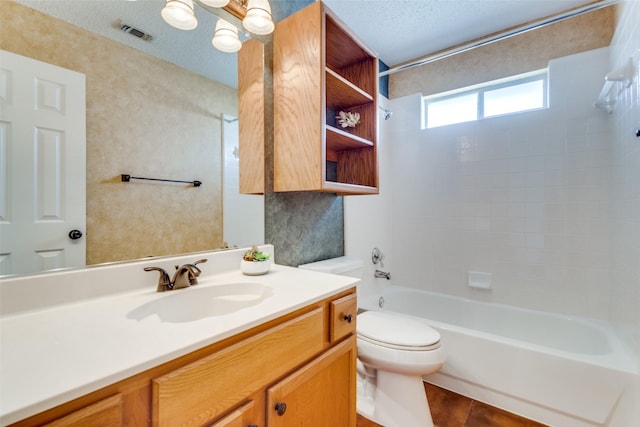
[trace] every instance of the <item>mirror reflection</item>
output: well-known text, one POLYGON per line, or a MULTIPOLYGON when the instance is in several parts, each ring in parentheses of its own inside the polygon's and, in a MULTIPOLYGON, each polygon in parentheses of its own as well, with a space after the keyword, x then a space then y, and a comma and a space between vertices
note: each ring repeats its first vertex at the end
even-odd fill
MULTIPOLYGON (((62 236, 50 237, 60 240, 60 244, 49 244, 49 248, 69 244, 68 231, 80 229, 85 237, 71 241, 71 245, 86 244, 86 265, 223 248, 226 244, 243 246, 263 242, 263 212, 261 196, 240 196, 237 191, 237 93, 236 89, 13 2, 4 2, 0 34, 0 49, 83 74, 86 80, 86 224, 69 224, 62 236), (185 184, 144 181, 121 182, 121 174, 144 177, 202 181, 200 188, 185 184)), ((82 179, 82 172, 66 172, 65 167, 83 161, 84 157, 64 150, 64 138, 58 140, 60 147, 44 138, 43 147, 53 146, 55 173, 46 172, 59 181, 34 182, 44 188, 53 187, 61 199, 79 199, 64 185, 82 179)), ((12 268, 19 265, 10 255, 12 242, 22 238, 7 229, 7 218, 2 225, 2 274, 31 273, 24 267, 12 268)), ((49 249, 35 264, 45 269, 65 267, 64 258, 49 249)), ((54 214, 40 218, 40 224, 61 222, 57 216, 66 217, 70 208, 54 199, 54 214)), ((13 186, 7 193, 14 196, 9 206, 17 205, 16 190, 13 186)), ((27 169, 14 165, 9 172, 27 169)))

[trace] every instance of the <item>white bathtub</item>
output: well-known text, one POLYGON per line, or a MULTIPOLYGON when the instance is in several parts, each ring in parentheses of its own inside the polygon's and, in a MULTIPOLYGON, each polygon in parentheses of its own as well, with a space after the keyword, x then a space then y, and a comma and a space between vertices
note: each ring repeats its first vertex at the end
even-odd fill
POLYGON ((391 286, 379 294, 361 297, 359 305, 363 309, 392 311, 419 317, 441 333, 441 341, 447 353, 447 361, 441 372, 424 378, 428 382, 552 426, 599 426, 624 427, 640 425, 637 390, 640 377, 633 361, 616 335, 608 325, 585 319, 574 318, 497 304, 478 302, 462 298, 408 288, 391 286))

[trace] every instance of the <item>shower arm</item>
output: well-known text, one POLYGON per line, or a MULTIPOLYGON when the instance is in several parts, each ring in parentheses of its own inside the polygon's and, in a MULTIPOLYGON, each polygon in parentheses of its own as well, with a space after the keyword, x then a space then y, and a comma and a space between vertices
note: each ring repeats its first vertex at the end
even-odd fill
POLYGON ((383 106, 378 106, 378 108, 382 110, 384 113, 384 120, 388 120, 392 117, 393 113, 393 112, 389 110, 382 107, 383 106))

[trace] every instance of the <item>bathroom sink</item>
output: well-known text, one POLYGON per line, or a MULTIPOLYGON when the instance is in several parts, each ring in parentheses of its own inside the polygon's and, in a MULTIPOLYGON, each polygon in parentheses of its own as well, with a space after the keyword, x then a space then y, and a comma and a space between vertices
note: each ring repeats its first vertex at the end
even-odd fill
POLYGON ((160 298, 141 305, 128 313, 127 317, 134 320, 141 321, 149 317, 157 316, 162 322, 175 323, 192 322, 206 318, 225 315, 257 304, 272 294, 272 289, 259 283, 249 282, 240 282, 215 285, 197 285, 187 288, 167 292, 160 298))

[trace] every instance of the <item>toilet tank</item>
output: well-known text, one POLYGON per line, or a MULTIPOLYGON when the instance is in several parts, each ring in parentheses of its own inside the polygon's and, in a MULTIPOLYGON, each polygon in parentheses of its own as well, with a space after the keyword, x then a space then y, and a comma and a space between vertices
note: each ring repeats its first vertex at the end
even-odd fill
POLYGON ((354 257, 344 256, 334 258, 301 265, 298 266, 298 268, 346 276, 357 278, 362 278, 362 268, 363 264, 362 260, 354 257))

